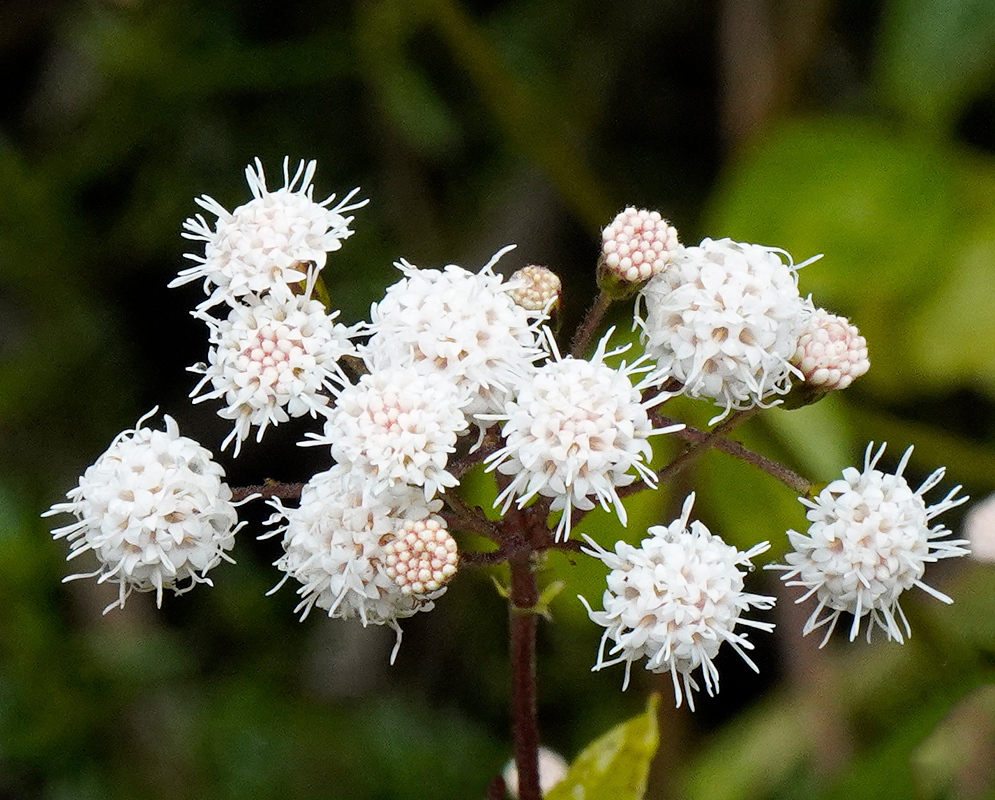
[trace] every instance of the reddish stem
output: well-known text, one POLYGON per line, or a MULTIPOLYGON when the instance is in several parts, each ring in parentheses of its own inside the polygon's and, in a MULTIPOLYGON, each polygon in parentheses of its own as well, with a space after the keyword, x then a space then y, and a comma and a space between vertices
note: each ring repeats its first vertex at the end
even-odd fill
POLYGON ((538 728, 536 674, 536 645, 537 617, 533 610, 538 602, 538 589, 530 561, 530 547, 525 547, 510 554, 508 560, 511 576, 509 611, 511 662, 511 701, 513 748, 518 772, 518 797, 522 800, 541 800, 538 766, 539 732, 538 728))
POLYGON ((611 297, 602 290, 586 314, 583 320, 576 330, 571 342, 571 355, 576 358, 582 357, 595 331, 601 322, 612 301, 611 297))
POLYGON ((233 500, 240 501, 251 495, 256 494, 260 495, 264 498, 275 498, 295 500, 300 498, 302 490, 305 484, 301 482, 295 483, 286 483, 275 481, 268 481, 263 484, 236 488, 232 489, 233 500))

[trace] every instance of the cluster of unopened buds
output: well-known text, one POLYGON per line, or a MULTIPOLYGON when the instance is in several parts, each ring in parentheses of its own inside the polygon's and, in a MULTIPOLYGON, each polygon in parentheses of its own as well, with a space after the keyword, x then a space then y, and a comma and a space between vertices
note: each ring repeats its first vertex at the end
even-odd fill
MULTIPOLYGON (((420 268, 400 259, 397 278, 360 324, 342 325, 321 288, 335 271, 328 259, 352 233, 355 190, 340 201, 312 199, 315 162, 285 168, 282 188, 269 190, 259 161, 245 170, 253 198, 231 213, 206 196, 196 201, 217 220, 188 219, 184 235, 205 247, 170 286, 201 281, 206 297, 192 313, 208 327, 207 361, 189 368, 201 376, 190 396, 213 405, 234 426, 224 442, 237 456, 244 441, 292 418, 308 414, 322 425, 303 444, 328 448, 328 470, 312 477, 296 495, 231 490, 208 450, 180 434, 168 415, 162 432, 139 425, 120 434, 51 513, 70 513, 76 520, 52 533, 71 542, 70 559, 91 551, 97 564, 81 575, 118 585, 113 607, 123 607, 131 592, 186 591, 229 555, 239 524, 235 505, 262 496, 273 508, 265 536, 280 537, 283 551, 274 564, 297 589, 302 619, 316 606, 331 616, 393 627, 400 645, 400 619, 431 609, 461 565, 490 564, 558 548, 602 560, 609 571, 600 610, 585 602, 591 620, 604 629, 594 669, 624 663, 626 686, 634 663, 671 675, 678 705, 697 690, 718 691, 715 656, 725 644, 755 669, 747 629, 769 632, 774 624, 744 615, 771 609, 775 598, 747 592, 743 580, 767 542, 739 551, 692 517, 693 493, 677 519, 611 545, 587 530, 582 546, 572 531, 596 505, 626 521, 624 496, 668 482, 689 459, 721 440, 732 455, 747 451, 725 435, 753 409, 781 404, 794 408, 846 387, 868 370, 867 343, 847 320, 822 310, 798 290, 799 266, 782 250, 720 238, 685 247, 660 213, 628 208, 604 228, 597 270, 601 295, 566 349, 546 324, 561 302, 561 281, 547 267, 528 265, 507 278, 494 269, 505 248, 479 270, 420 268), (459 495, 461 478, 477 463, 494 475, 499 519, 489 521, 459 495), (696 430, 663 415, 668 399, 680 394, 716 405, 712 431, 696 430), (614 330, 594 339, 607 304, 633 297, 633 342, 613 344, 614 330), (457 555, 457 540, 469 532, 492 539, 497 550, 457 555), (675 442, 675 460, 658 471, 651 464, 656 436, 675 442)), ((789 531, 786 563, 769 565, 816 603, 804 632, 825 627, 825 643, 842 614, 850 615, 849 639, 879 627, 887 639, 902 642, 910 628, 899 603, 903 591, 917 586, 947 603, 951 599, 924 583, 925 564, 968 552, 935 518, 965 500, 954 490, 930 506, 923 496, 944 477, 940 468, 915 490, 903 478, 911 447, 892 474, 878 468, 884 449, 869 445, 862 469, 851 467, 821 490, 782 467, 768 471, 796 489, 807 509, 808 532, 789 531)))

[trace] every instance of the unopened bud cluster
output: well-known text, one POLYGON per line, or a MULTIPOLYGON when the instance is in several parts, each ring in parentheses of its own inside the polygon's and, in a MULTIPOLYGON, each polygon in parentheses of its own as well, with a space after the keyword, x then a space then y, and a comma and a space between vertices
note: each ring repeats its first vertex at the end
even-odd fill
POLYGON ((621 212, 602 232, 602 251, 601 262, 604 269, 620 283, 635 284, 642 283, 663 272, 672 259, 679 246, 676 229, 656 211, 641 210, 630 207, 621 212))
POLYGON ((458 557, 456 542, 438 519, 431 518, 422 520, 408 520, 404 522, 395 537, 384 546, 386 573, 400 588, 403 594, 422 595, 437 591, 456 573, 458 557))
POLYGON ((839 390, 847 388, 854 380, 867 372, 870 366, 866 341, 846 318, 831 314, 819 308, 810 317, 806 327, 799 338, 797 348, 791 362, 801 371, 806 383, 817 388, 827 390, 839 390))
POLYGON ((559 304, 562 287, 561 279, 549 268, 537 265, 529 265, 514 272, 509 280, 509 284, 514 287, 509 292, 509 296, 515 303, 528 311, 535 312, 543 312, 555 307, 559 304))

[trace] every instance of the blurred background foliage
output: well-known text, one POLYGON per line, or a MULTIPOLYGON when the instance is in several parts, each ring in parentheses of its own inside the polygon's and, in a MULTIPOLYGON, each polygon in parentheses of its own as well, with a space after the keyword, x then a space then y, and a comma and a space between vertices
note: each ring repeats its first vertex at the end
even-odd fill
MULTIPOLYGON (((995 8, 991 0, 619 0, 393 0, 283 1, 8 0, 0 5, 0 64, 7 88, 0 116, 0 796, 11 798, 477 797, 508 756, 505 609, 485 573, 462 574, 434 612, 408 621, 398 664, 386 665, 393 634, 314 616, 300 625, 289 588, 268 599, 279 544, 242 534, 235 565, 217 569, 214 588, 167 600, 159 613, 146 595, 101 618, 113 590, 81 582, 63 586, 65 544, 53 542, 38 514, 61 498, 116 433, 158 403, 186 433, 216 450, 228 425, 185 397, 196 381, 183 368, 204 358, 204 331, 187 315, 200 289, 165 289, 191 248, 178 234, 201 192, 232 208, 248 199, 241 168, 259 155, 276 183, 282 157, 318 159, 316 196, 360 187, 371 200, 325 273, 346 322, 360 320, 395 274, 392 260, 477 267, 506 242, 519 244, 500 268, 545 263, 565 277, 567 330, 593 296, 599 229, 625 204, 659 209, 676 224, 685 243, 726 236, 783 247, 800 260, 822 253, 802 274, 802 288, 828 309, 851 316, 868 338, 873 369, 844 395, 798 412, 769 411, 741 431, 743 441, 818 480, 858 461, 868 439, 889 441, 889 465, 913 442, 912 480, 947 464, 947 478, 981 499, 995 488, 995 8)), ((659 748, 649 798, 993 797, 995 753, 995 572, 983 563, 937 564, 926 578, 957 599, 949 608, 919 593, 905 603, 915 634, 906 646, 800 640, 805 615, 766 573, 753 576, 755 589, 780 595, 775 636, 757 636, 759 678, 733 655, 720 657, 723 693, 691 714, 661 703, 659 748)), ((621 668, 591 675, 599 635, 574 596, 600 597, 601 565, 553 555, 546 576, 569 581, 540 640, 540 710, 546 743, 572 758, 592 738, 644 707, 647 692, 670 684, 639 671, 623 696, 621 668)), ((628 532, 607 515, 591 514, 581 527, 606 545, 668 518, 692 488, 701 518, 741 548, 768 538, 779 556, 787 528, 804 526, 802 508, 785 488, 722 455, 709 454, 670 491, 633 498, 628 532)), ((226 465, 234 484, 301 479, 324 467, 320 453, 293 446, 307 426, 290 424, 226 465)), ((703 423, 712 411, 677 399, 670 414, 703 423)), ((267 513, 247 511, 256 532, 267 513)))

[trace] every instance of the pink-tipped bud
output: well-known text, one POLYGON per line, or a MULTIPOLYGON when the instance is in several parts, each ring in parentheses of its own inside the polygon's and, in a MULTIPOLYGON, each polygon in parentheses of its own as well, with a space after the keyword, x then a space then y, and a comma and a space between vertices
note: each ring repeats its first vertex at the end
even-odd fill
POLYGON ((640 284, 663 272, 680 246, 675 228, 657 212, 630 207, 621 212, 602 232, 603 243, 601 261, 602 269, 618 282, 625 284, 640 284))
POLYGON ((442 520, 431 518, 417 521, 407 520, 403 522, 395 537, 384 546, 386 575, 407 595, 425 595, 438 591, 456 573, 458 557, 456 542, 446 529, 442 520))
POLYGON ((546 267, 537 265, 529 265, 513 273, 508 282, 519 286, 509 291, 509 297, 519 306, 529 311, 541 312, 551 310, 559 306, 562 286, 560 278, 553 271, 546 267))
POLYGON ((800 337, 795 354, 791 361, 803 374, 807 385, 826 391, 844 389, 869 369, 868 351, 866 341, 856 328, 844 317, 833 315, 819 308, 812 315, 805 330, 800 337))

